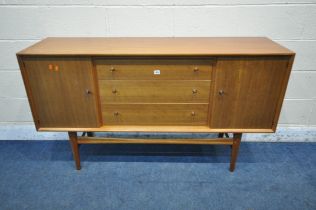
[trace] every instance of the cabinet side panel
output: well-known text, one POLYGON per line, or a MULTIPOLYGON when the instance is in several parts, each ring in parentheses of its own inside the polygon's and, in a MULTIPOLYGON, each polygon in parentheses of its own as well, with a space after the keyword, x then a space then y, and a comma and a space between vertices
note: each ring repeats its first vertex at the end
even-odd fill
POLYGON ((281 90, 279 99, 276 110, 273 122, 273 124, 272 128, 275 133, 278 122, 282 106, 285 96, 288 83, 290 76, 290 75, 292 68, 295 57, 295 55, 291 55, 293 56, 290 56, 289 61, 288 59, 287 71, 283 81, 281 90))
POLYGON ((36 130, 38 130, 40 126, 39 123, 38 116, 36 112, 36 109, 35 104, 32 98, 32 94, 31 92, 29 83, 25 68, 23 61, 23 56, 17 55, 17 58, 21 73, 23 81, 27 96, 28 100, 30 106, 33 119, 33 120, 35 124, 36 130))
POLYGON ((282 94, 284 78, 288 76, 288 66, 289 56, 277 56, 275 57, 227 57, 218 58, 216 67, 214 91, 211 121, 210 128, 249 129, 272 129, 275 117, 278 111, 278 107, 279 101, 283 99, 282 94))

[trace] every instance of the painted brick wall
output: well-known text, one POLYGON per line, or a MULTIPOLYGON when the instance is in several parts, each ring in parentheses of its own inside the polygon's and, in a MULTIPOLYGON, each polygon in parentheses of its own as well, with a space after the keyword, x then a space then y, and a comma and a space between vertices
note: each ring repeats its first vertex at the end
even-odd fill
POLYGON ((297 52, 296 58, 280 120, 280 126, 316 126, 316 0, 165 0, 58 0, 54 1, 48 0, 0 0, 0 124, 22 124, 32 121, 29 107, 15 56, 16 52, 47 36, 166 36, 170 37, 197 36, 266 36, 297 52))

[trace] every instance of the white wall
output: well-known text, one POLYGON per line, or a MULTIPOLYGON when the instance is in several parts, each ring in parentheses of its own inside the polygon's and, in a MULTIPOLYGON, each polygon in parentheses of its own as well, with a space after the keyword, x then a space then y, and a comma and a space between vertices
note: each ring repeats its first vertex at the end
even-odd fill
POLYGON ((173 36, 266 36, 295 51, 297 54, 281 116, 279 126, 302 126, 307 127, 316 126, 316 0, 207 0, 87 0, 0 0, 0 124, 6 125, 11 123, 18 124, 28 123, 32 121, 29 107, 15 56, 16 52, 48 36, 173 36))

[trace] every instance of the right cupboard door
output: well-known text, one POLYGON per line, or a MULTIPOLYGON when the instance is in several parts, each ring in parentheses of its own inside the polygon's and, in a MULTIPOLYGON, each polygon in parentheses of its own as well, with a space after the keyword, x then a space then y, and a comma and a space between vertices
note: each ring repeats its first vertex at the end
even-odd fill
POLYGON ((267 129, 273 131, 277 122, 289 75, 291 61, 289 56, 277 56, 275 57, 241 57, 219 58, 216 65, 214 91, 211 101, 210 120, 210 127, 216 129, 244 129, 243 133, 249 131, 256 129, 267 129))

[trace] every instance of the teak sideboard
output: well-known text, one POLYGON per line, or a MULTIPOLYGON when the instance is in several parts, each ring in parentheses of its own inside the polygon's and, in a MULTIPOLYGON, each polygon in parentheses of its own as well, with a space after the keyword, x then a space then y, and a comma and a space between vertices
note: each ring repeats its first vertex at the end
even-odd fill
POLYGON ((267 38, 260 37, 206 38, 47 38, 17 53, 18 60, 36 128, 39 131, 63 131, 68 132, 77 169, 81 169, 78 145, 83 144, 113 143, 167 144, 220 144, 231 145, 232 150, 231 154, 230 171, 234 170, 240 144, 242 133, 270 133, 275 132, 295 54, 291 51, 267 38), (218 138, 208 139, 156 139, 100 138, 94 137, 93 132, 176 132, 219 133, 218 138), (83 132, 89 134, 78 137, 76 132, 83 132))

